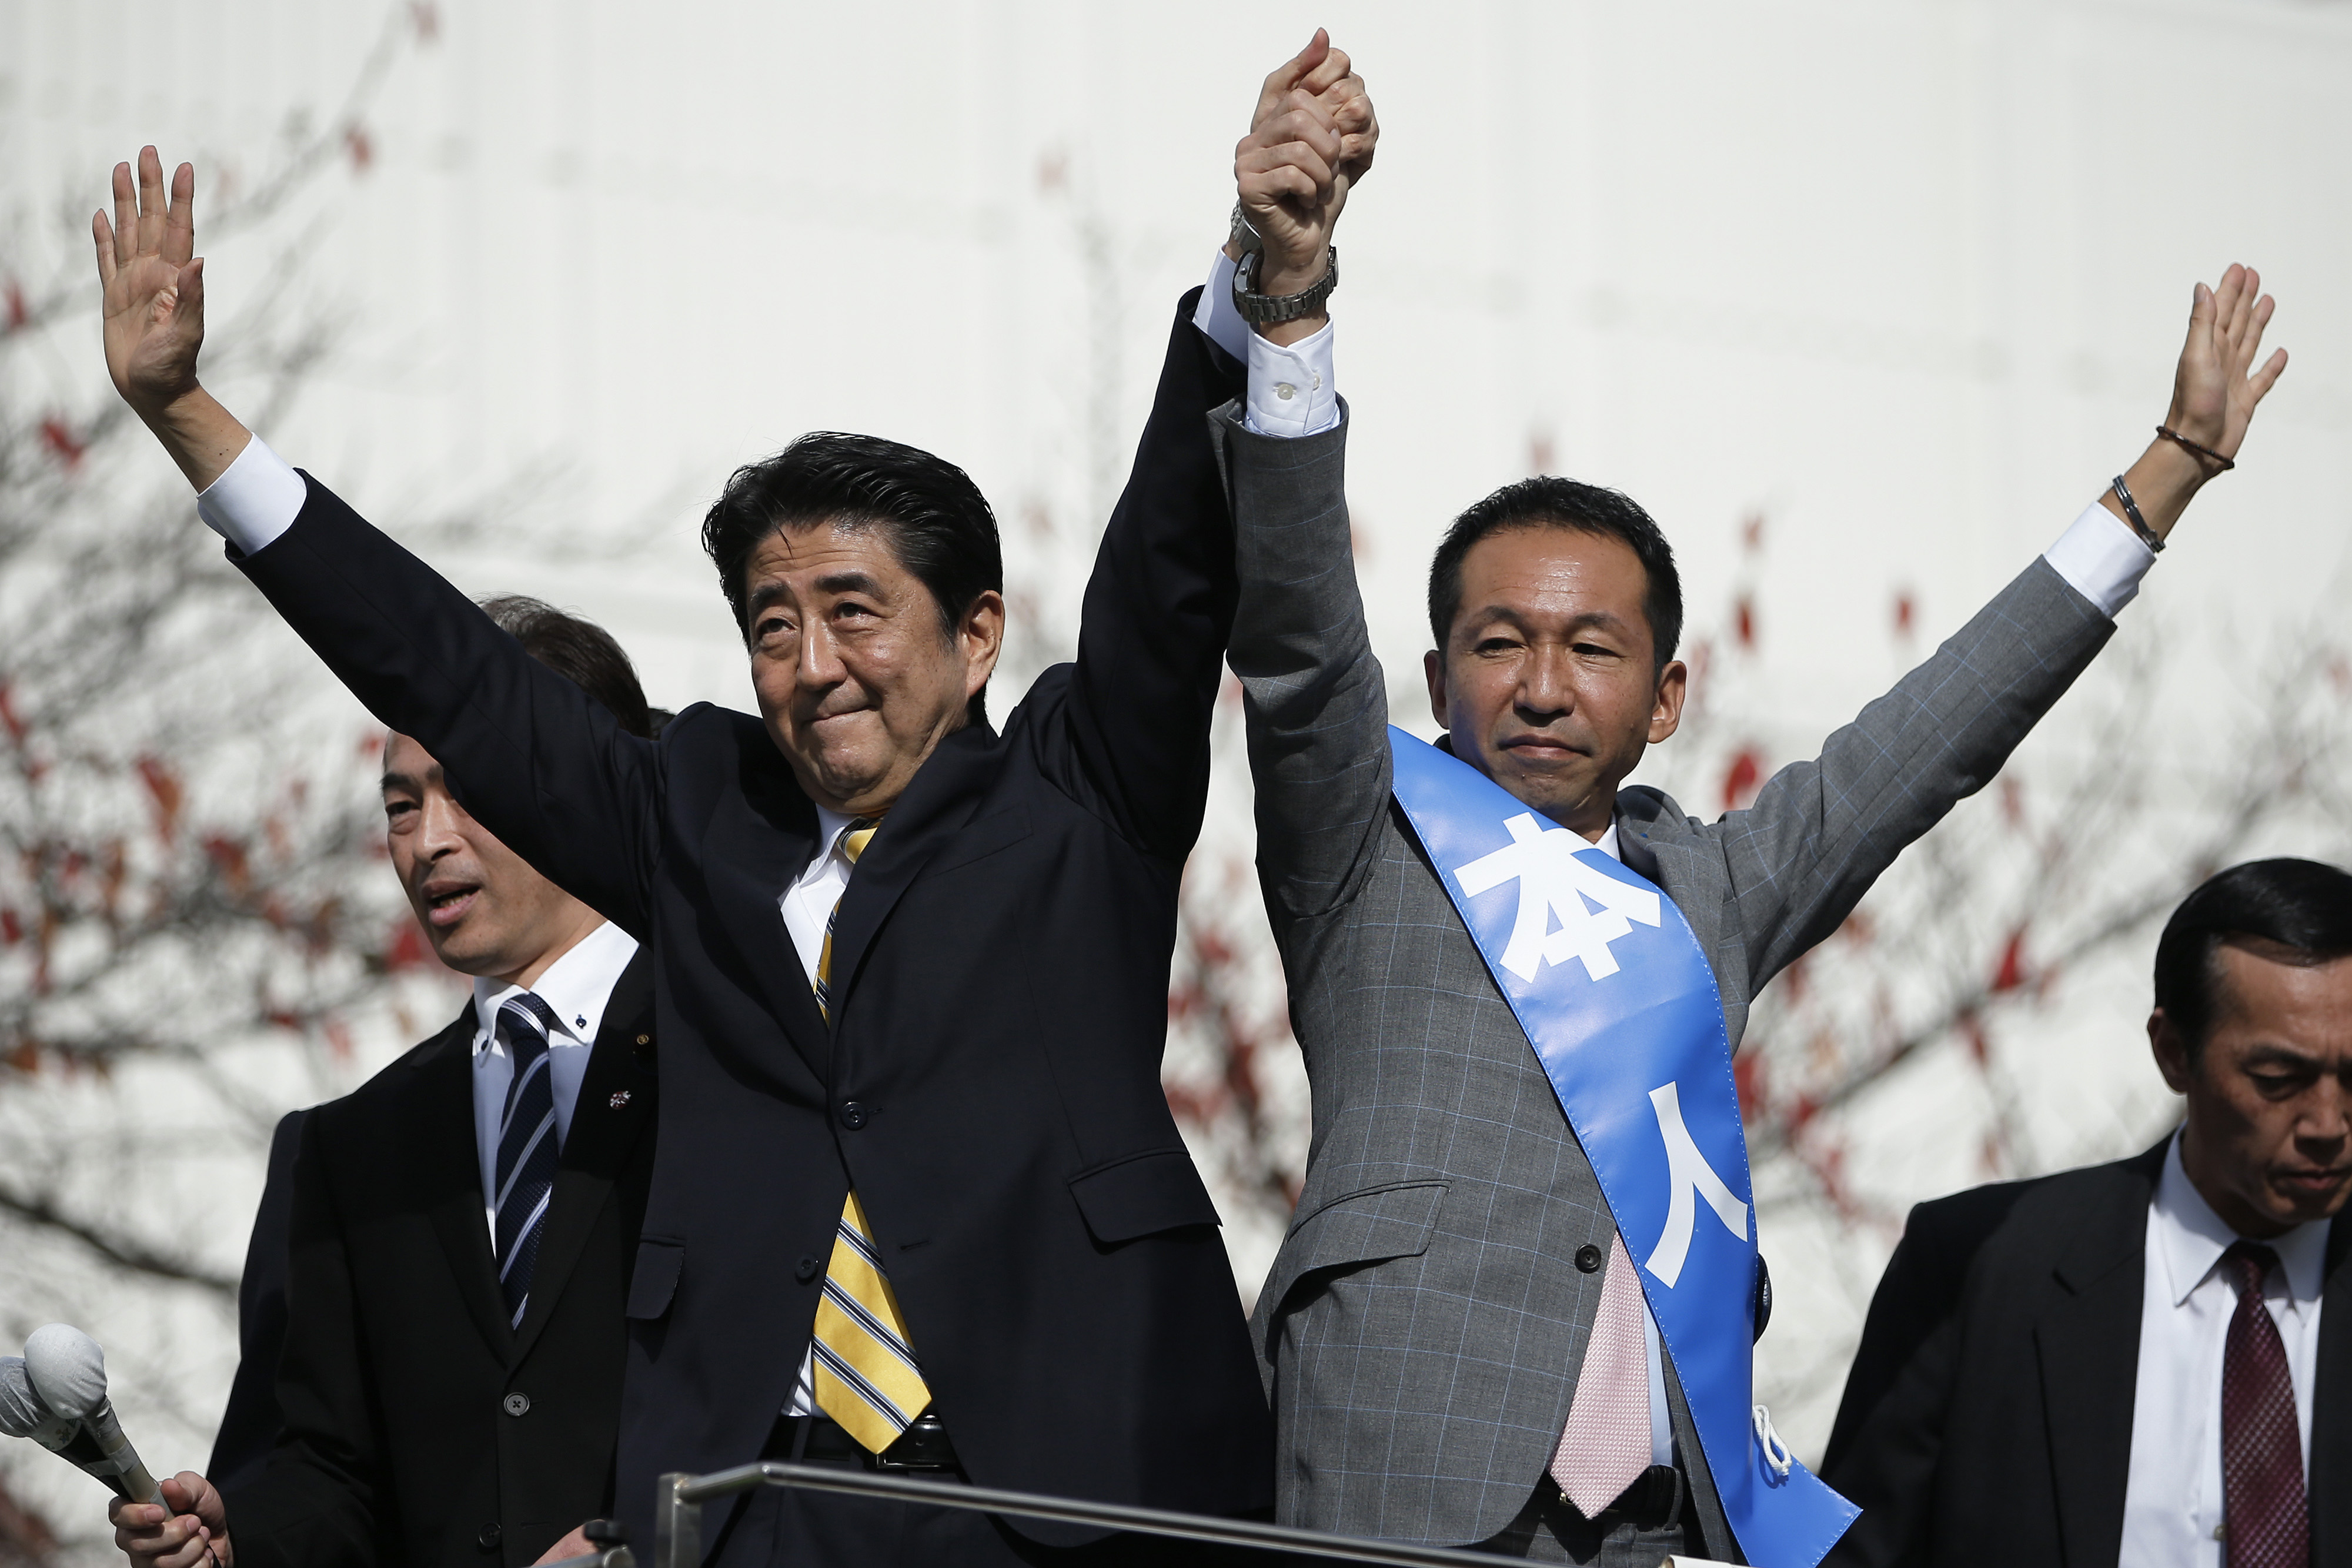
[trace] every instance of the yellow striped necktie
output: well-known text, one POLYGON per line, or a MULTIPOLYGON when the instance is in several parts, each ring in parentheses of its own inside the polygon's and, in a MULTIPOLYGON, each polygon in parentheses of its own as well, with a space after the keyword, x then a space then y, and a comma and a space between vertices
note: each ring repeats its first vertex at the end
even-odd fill
MULTIPOLYGON (((835 906, 828 915, 814 983, 814 996, 821 1011, 830 1022, 830 984, 835 930, 842 900, 838 895, 835 906)), ((854 868, 878 829, 878 822, 874 819, 857 818, 850 821, 838 840, 839 847, 854 868)))
MULTIPOLYGON (((854 1188, 845 1198, 814 1322, 814 1389, 818 1407, 871 1452, 881 1453, 931 1402, 913 1354, 903 1315, 884 1271, 870 1227, 854 1188)), ((830 982, 838 899, 824 933, 813 989, 821 1010, 830 1019, 830 982)), ((839 844, 854 868, 878 826, 870 819, 856 819, 845 830, 839 844)))

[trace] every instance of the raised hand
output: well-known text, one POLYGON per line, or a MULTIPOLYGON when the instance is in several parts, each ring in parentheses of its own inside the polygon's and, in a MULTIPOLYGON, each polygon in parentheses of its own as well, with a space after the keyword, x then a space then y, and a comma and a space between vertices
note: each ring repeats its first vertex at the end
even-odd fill
MULTIPOLYGON (((2252 368, 2276 303, 2261 293, 2259 274, 2234 263, 2225 270, 2218 291, 2196 285, 2188 335, 2179 363, 2165 428, 2224 459, 2235 459, 2254 411, 2278 380, 2288 361, 2284 350, 2275 350, 2258 371, 2252 368)), ((2160 541, 2167 538, 2197 490, 2226 465, 2159 436, 2123 476, 2147 528, 2160 541)), ((2120 519, 2129 519, 2113 489, 2101 497, 2103 506, 2120 519)))
POLYGON ((102 337, 108 369, 117 391, 154 433, 198 492, 208 487, 245 447, 250 433, 200 387, 195 370, 204 335, 203 259, 194 256, 194 169, 184 162, 173 172, 167 203, 160 157, 151 145, 139 154, 135 189, 131 164, 118 164, 113 172, 114 220, 100 210, 91 225, 103 299, 102 337))
POLYGON ((2287 365, 2286 351, 2276 350, 2257 371, 2249 372, 2276 305, 2272 297, 2261 294, 2258 272, 2233 263, 2223 274, 2218 292, 2197 284, 2188 336, 2179 364, 2167 426, 2183 436, 2233 459, 2243 441, 2252 413, 2287 365))
POLYGON ((1265 79, 1249 133, 1235 149, 1235 172, 1245 215, 1265 246, 1259 292, 1279 294, 1301 291, 1321 278, 1334 228, 1352 186, 1370 172, 1380 134, 1370 98, 1345 53, 1330 47, 1328 32, 1319 28, 1304 50, 1265 79))
POLYGON ((203 337, 203 262, 194 257, 194 169, 184 162, 173 175, 168 207, 158 152, 151 145, 139 153, 135 198, 131 164, 118 164, 113 172, 114 222, 102 210, 93 216, 93 233, 103 294, 103 338, 109 371, 119 392, 134 410, 149 420, 196 387, 196 361, 203 337))

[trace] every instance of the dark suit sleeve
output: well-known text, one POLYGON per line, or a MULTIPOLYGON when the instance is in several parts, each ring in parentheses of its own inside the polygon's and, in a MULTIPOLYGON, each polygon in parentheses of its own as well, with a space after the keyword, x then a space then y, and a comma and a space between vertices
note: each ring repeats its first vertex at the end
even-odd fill
POLYGON ((1084 601, 1068 731, 1086 793, 1128 838, 1154 853, 1181 860, 1198 835, 1209 774, 1209 731, 1235 597, 1233 527, 1202 417, 1245 389, 1245 371, 1192 325, 1196 288, 1180 303, 1154 402, 1127 486, 1108 522, 1084 601))
POLYGON ((305 1112, 288 1113, 276 1126, 269 1150, 265 1186, 252 1229, 238 1292, 240 1360, 209 1463, 207 1477, 223 1490, 252 1479, 266 1462, 281 1426, 275 1388, 287 1318, 286 1298, 293 1172, 305 1112))
POLYGON ((1832 1568, 1875 1568, 1926 1560, 1948 1410, 1959 1365, 1968 1274, 1979 1249, 2004 1218, 2024 1186, 2013 1183, 1916 1207, 1874 1295, 1820 1472, 1824 1481, 1863 1509, 1861 1516, 1825 1562, 1832 1568))
POLYGON ((291 1180, 286 1328, 275 1393, 283 1427, 268 1463, 249 1479, 222 1489, 238 1568, 373 1568, 379 1554, 377 1422, 362 1374, 363 1357, 351 1273, 320 1148, 322 1116, 306 1116, 291 1180))
POLYGON ((304 475, 309 497, 291 528, 253 556, 229 556, 377 719, 420 742, 442 765, 453 791, 473 815, 541 873, 642 940, 648 935, 650 883, 661 783, 658 747, 623 731, 612 715, 574 684, 537 662, 455 587, 360 517, 316 479, 304 475))

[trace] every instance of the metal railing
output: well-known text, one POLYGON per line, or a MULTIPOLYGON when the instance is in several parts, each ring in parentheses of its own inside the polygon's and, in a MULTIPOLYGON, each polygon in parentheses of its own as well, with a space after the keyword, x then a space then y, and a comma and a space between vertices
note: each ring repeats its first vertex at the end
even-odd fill
MULTIPOLYGON (((699 1568, 702 1557, 701 1509, 704 1502, 764 1486, 778 1486, 929 1504, 1354 1563, 1404 1568, 1494 1568, 1496 1559, 1489 1554, 1341 1536, 1259 1522, 979 1487, 901 1475, 769 1460, 701 1476, 674 1473, 662 1476, 656 1493, 656 1568, 699 1568)), ((1669 1559, 1684 1568, 1709 1568, 1692 1559, 1669 1559)), ((630 1568, 630 1564, 604 1563, 601 1568, 630 1568)), ((573 1559, 583 1568, 600 1560, 573 1559)))

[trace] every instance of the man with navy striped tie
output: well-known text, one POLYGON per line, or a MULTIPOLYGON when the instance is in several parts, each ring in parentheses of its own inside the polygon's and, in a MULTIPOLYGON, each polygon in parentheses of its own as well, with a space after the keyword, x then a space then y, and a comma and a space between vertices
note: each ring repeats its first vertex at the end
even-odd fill
MULTIPOLYGON (((474 982, 467 1008, 446 1027, 346 1098, 291 1115, 279 1138, 299 1153, 276 1167, 247 1257, 241 1365, 209 1478, 187 1471, 163 1483, 172 1508, 115 1505, 116 1542, 136 1564, 191 1568, 210 1549, 225 1568, 475 1563, 516 1565, 589 1549, 575 1526, 609 1511, 624 1359, 623 1299, 653 1166, 652 981, 636 941, 533 870, 455 800, 438 761, 409 735, 388 736, 382 780, 388 854, 436 956, 474 982)), ((525 598, 486 603, 490 621, 634 734, 650 736, 654 721, 626 656, 602 629, 525 598)))

